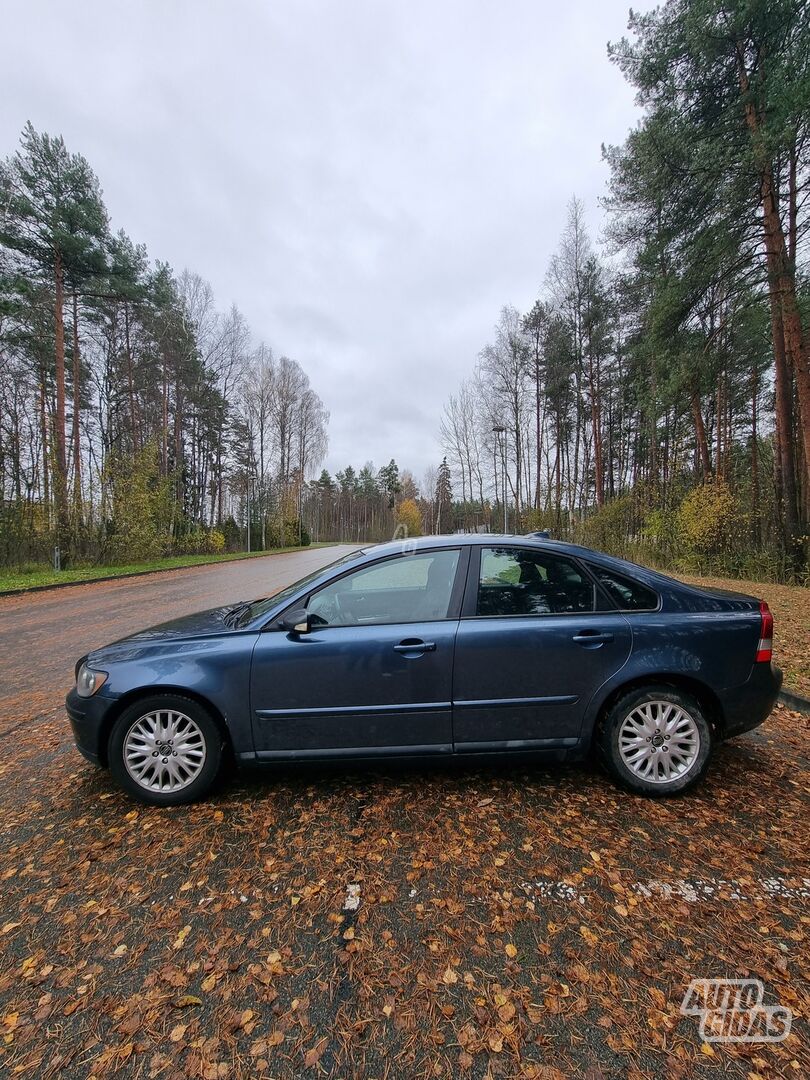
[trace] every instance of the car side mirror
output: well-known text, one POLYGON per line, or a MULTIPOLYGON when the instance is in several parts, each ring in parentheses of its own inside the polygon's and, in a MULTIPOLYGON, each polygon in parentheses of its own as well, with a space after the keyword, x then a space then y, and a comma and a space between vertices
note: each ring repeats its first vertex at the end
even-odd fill
POLYGON ((283 629, 291 633, 300 634, 310 633, 311 629, 311 621, 309 612, 304 608, 290 610, 281 620, 281 625, 283 629))

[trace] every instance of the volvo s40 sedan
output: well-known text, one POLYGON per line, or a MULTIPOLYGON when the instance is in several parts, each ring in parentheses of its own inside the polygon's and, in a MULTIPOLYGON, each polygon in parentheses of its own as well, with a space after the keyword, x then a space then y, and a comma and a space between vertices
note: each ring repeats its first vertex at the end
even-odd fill
POLYGON ((582 757, 594 743, 610 774, 634 792, 655 796, 685 791, 703 777, 714 743, 761 725, 774 705, 783 677, 771 661, 773 620, 766 603, 748 596, 693 587, 638 566, 572 545, 539 539, 491 535, 430 537, 358 551, 271 597, 176 619, 94 651, 79 660, 67 707, 78 748, 90 761, 107 766, 121 786, 144 802, 167 805, 196 800, 210 790, 227 749, 238 763, 255 764, 335 759, 368 760, 402 757, 473 759, 493 755, 565 759, 582 757))

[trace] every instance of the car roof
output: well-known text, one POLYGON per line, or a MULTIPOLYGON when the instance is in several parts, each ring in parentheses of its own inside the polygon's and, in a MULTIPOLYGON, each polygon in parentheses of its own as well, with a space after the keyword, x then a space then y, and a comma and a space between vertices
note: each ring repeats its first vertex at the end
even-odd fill
POLYGON ((502 545, 507 546, 516 545, 540 548, 550 548, 559 552, 588 556, 602 554, 574 544, 530 535, 485 533, 458 533, 415 537, 389 541, 364 549, 364 555, 373 553, 377 556, 385 554, 443 547, 456 547, 465 545, 482 546, 502 545))
POLYGON ((521 534, 471 533, 459 533, 416 537, 385 542, 363 549, 362 555, 370 559, 397 554, 448 547, 471 546, 518 546, 540 550, 551 550, 558 554, 582 558, 634 577, 658 588, 689 589, 685 585, 673 578, 644 566, 577 544, 521 534))

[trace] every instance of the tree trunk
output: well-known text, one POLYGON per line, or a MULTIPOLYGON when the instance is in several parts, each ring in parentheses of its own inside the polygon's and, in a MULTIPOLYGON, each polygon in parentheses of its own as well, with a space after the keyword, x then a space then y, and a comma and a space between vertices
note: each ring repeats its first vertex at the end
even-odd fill
POLYGON ((739 42, 737 51, 740 88, 745 101, 744 112, 759 170, 761 204, 763 213, 763 235, 769 278, 769 289, 776 293, 781 311, 786 355, 794 373, 799 405, 799 422, 804 453, 805 469, 810 468, 810 371, 796 294, 795 279, 778 205, 778 195, 774 179, 773 163, 767 155, 767 148, 761 134, 761 118, 750 91, 750 79, 745 62, 745 46, 739 42))
POLYGON ((695 431, 696 444, 701 465, 704 479, 710 477, 712 473, 711 459, 709 452, 707 436, 702 414, 699 392, 695 390, 692 395, 691 405, 695 431))
POLYGON ((134 386, 132 354, 128 303, 124 300, 125 345, 127 364, 127 373, 131 437, 133 450, 137 451, 139 447, 139 436, 137 420, 137 413, 134 386))
POLYGON ((82 518, 82 495, 81 482, 82 478, 81 457, 81 436, 80 425, 81 403, 81 370, 78 325, 78 298, 74 289, 72 300, 73 321, 72 332, 73 388, 73 457, 74 488, 73 497, 76 528, 81 528, 82 518))
POLYGON ((793 433, 791 379, 787 364, 782 319, 777 295, 771 289, 770 296, 771 322, 774 359, 774 383, 777 466, 782 502, 781 508, 785 543, 789 550, 795 549, 795 538, 798 532, 798 509, 796 488, 794 451, 792 439, 793 433))
POLYGON ((752 515, 752 532, 754 543, 758 549, 762 542, 761 528, 760 493, 758 442, 758 392, 759 374, 755 358, 752 371, 751 390, 751 493, 752 515))
POLYGON ((55 300, 55 369, 56 391, 54 492, 56 505, 58 542, 66 562, 70 538, 70 533, 67 503, 66 418, 65 345, 64 322, 64 269, 60 252, 56 252, 54 270, 55 300))
POLYGON ((43 361, 40 372, 39 402, 40 422, 40 435, 42 443, 42 485, 43 499, 48 527, 51 523, 50 490, 50 463, 48 429, 48 421, 46 403, 46 368, 43 361))

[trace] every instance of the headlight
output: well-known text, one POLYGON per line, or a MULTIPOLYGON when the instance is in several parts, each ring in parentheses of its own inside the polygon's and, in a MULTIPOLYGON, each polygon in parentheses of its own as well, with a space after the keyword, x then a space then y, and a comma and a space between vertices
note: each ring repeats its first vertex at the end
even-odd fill
POLYGON ((107 679, 107 673, 89 668, 86 664, 82 664, 78 672, 76 680, 76 689, 79 696, 85 698, 92 696, 97 692, 107 679))

